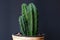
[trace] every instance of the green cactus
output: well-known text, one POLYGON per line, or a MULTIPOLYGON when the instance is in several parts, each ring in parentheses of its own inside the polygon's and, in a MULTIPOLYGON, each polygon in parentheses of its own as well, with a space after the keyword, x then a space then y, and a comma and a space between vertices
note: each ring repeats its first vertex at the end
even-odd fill
POLYGON ((23 36, 37 36, 37 32, 38 28, 37 23, 38 25, 37 21, 38 17, 37 19, 37 13, 38 15, 37 10, 34 4, 32 3, 31 3, 28 5, 24 3, 23 5, 22 3, 22 15, 20 16, 19 17, 20 31, 21 32, 23 36))

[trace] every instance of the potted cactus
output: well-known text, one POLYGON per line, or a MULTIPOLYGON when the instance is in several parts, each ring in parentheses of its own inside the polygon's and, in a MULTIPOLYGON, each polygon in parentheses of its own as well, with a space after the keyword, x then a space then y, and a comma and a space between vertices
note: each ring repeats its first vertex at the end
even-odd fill
POLYGON ((13 40, 44 40, 44 36, 41 36, 37 34, 38 28, 38 16, 37 9, 33 3, 31 3, 28 5, 24 3, 23 3, 21 7, 22 7, 22 14, 23 15, 19 16, 19 21, 20 29, 20 33, 16 34, 17 35, 12 35, 13 40))

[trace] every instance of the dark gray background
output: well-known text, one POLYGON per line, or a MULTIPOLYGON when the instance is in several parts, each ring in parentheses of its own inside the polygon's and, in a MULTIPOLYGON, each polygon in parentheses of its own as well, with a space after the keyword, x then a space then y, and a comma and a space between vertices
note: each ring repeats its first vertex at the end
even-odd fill
MULTIPOLYGON (((27 3, 27 4, 31 2, 33 2, 36 6, 38 8, 39 16, 39 33, 44 33, 45 35, 48 39, 49 40, 60 40, 60 1, 58 0, 32 0, 34 1, 30 0, 0 0, 0 40, 11 40, 11 35, 14 33, 19 32, 19 28, 18 19, 19 15, 21 15, 21 4, 23 3, 27 3)), ((46 40, 47 40, 47 39, 46 38, 46 40)))

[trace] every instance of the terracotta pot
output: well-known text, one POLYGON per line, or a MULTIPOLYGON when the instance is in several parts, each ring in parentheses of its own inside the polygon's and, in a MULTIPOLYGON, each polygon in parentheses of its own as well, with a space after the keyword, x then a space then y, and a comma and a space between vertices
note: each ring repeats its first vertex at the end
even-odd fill
POLYGON ((12 35, 12 39, 15 40, 44 40, 44 37, 23 37, 12 35))

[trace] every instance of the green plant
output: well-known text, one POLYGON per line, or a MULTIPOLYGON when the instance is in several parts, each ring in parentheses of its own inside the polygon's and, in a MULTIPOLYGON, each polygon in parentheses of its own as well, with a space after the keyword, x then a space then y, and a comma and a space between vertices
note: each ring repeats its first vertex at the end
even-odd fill
POLYGON ((22 6, 22 15, 20 16, 19 17, 20 31, 21 32, 23 36, 36 36, 37 34, 38 26, 37 23, 38 25, 37 20, 38 19, 37 16, 38 12, 37 14, 37 9, 33 3, 30 3, 27 7, 27 4, 23 3, 22 6))

